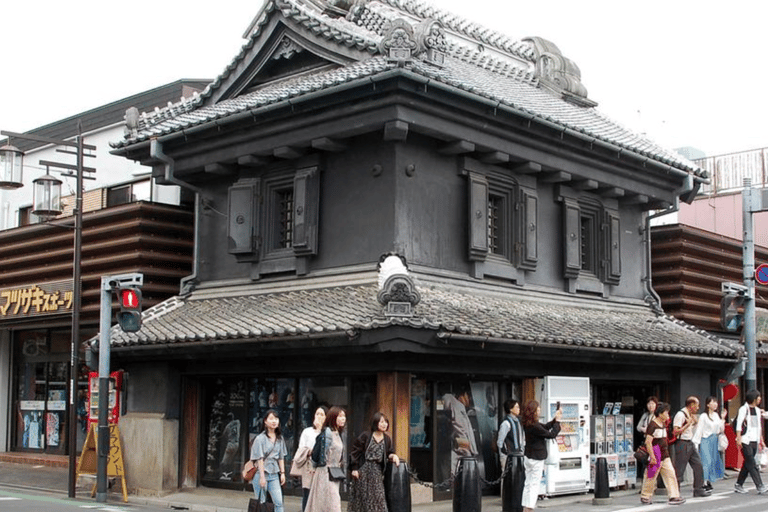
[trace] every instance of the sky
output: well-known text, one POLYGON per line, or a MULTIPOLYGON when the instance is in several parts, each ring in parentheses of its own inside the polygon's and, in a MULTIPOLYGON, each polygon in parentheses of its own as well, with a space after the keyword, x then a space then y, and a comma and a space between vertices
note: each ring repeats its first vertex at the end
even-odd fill
MULTIPOLYGON (((515 0, 434 0, 434 4, 517 39, 536 35, 554 42, 565 56, 577 64, 590 97, 607 116, 669 149, 692 145, 710 156, 768 147, 768 135, 764 127, 768 116, 768 102, 764 91, 768 82, 768 66, 764 64, 768 40, 768 2, 761 0, 736 0, 729 2, 706 0, 580 0, 519 1, 515 0)), ((264 0, 219 0, 212 3, 165 0, 118 2, 99 0, 40 0, 4 4, 0 45, 2 56, 0 71, 0 130, 23 132, 183 78, 214 78, 222 73, 245 42, 242 37, 264 0)))

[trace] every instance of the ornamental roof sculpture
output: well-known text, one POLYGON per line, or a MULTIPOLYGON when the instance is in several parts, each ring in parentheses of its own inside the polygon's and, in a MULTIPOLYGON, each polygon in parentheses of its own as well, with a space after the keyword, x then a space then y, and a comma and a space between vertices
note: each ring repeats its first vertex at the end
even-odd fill
POLYGON ((113 144, 118 150, 157 137, 175 134, 211 123, 221 125, 237 114, 250 112, 256 117, 259 111, 284 101, 296 102, 319 94, 333 94, 334 88, 383 75, 394 70, 455 89, 457 93, 473 95, 480 101, 492 102, 511 109, 529 122, 534 120, 635 155, 641 160, 685 171, 703 179, 707 175, 692 162, 609 119, 596 108, 597 103, 589 98, 577 65, 562 54, 556 45, 542 38, 532 37, 516 40, 420 0, 296 0, 267 0, 246 31, 247 42, 218 78, 190 101, 182 101, 151 113, 143 113, 124 139, 113 144), (270 58, 286 60, 315 57, 315 65, 292 75, 260 79, 254 55, 265 50, 269 35, 283 33, 282 42, 270 58))

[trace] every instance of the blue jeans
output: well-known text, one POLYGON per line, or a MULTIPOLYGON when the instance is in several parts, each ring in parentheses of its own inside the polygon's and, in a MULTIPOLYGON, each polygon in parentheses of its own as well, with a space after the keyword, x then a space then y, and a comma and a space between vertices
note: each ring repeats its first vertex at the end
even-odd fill
POLYGON ((266 489, 259 487, 259 477, 257 472, 257 475, 253 482, 255 498, 260 501, 266 501, 266 492, 268 492, 273 503, 275 512, 284 512, 283 499, 280 481, 280 475, 276 473, 275 474, 265 473, 267 487, 266 489))

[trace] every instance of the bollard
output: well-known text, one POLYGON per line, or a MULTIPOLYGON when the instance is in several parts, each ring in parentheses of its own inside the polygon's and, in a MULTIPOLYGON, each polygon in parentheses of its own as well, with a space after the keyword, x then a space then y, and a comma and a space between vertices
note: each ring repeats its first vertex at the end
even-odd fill
POLYGON ((387 465, 385 475, 385 483, 387 509, 390 511, 407 512, 411 512, 410 478, 406 463, 401 460, 398 467, 390 461, 387 465))
POLYGON ((502 483, 502 512, 522 512, 522 496, 525 480, 524 459, 522 455, 517 456, 513 455, 509 455, 506 462, 507 468, 507 472, 502 483))
POLYGON ((479 468, 475 457, 463 457, 459 459, 457 473, 454 481, 453 512, 481 512, 482 498, 481 492, 479 468))
POLYGON ((607 461, 605 457, 599 457, 596 462, 595 475, 595 483, 593 505, 606 505, 611 502, 609 485, 607 461))

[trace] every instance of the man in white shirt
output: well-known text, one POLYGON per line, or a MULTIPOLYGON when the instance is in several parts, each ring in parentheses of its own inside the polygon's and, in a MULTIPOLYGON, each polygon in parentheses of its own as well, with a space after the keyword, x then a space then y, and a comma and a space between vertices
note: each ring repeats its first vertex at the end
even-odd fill
POLYGON ((760 393, 753 389, 746 393, 746 403, 739 410, 736 421, 735 429, 737 446, 741 448, 744 460, 733 490, 738 493, 747 493, 748 491, 742 487, 747 475, 751 476, 759 494, 767 494, 768 490, 762 481, 760 473, 755 460, 761 438, 761 430, 762 418, 768 417, 767 413, 758 407, 761 397, 760 393))
POLYGON ((699 409, 699 400, 694 396, 689 396, 686 400, 685 407, 676 414, 673 420, 673 431, 677 438, 674 460, 674 465, 678 483, 682 482, 683 474, 686 467, 689 463, 694 474, 693 491, 693 497, 706 497, 711 495, 711 491, 704 489, 703 468, 699 453, 692 440, 695 431, 695 427, 698 419, 696 415, 699 409))

